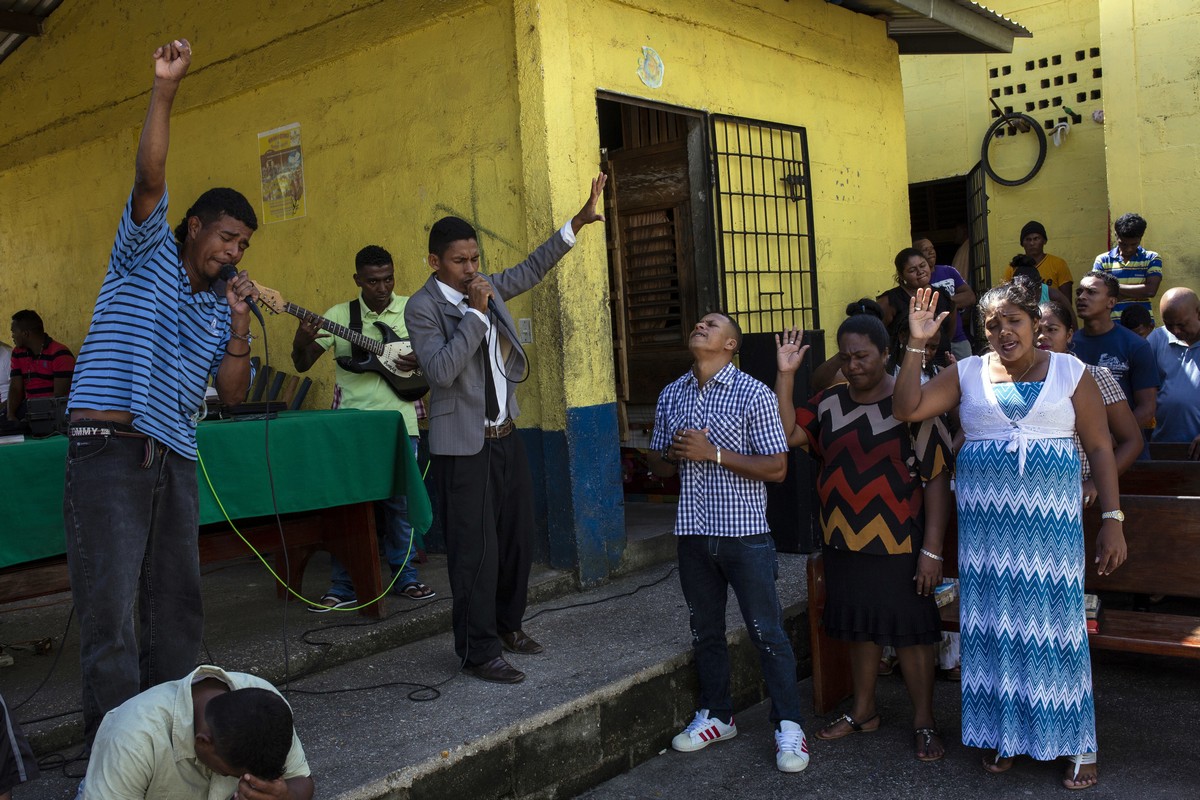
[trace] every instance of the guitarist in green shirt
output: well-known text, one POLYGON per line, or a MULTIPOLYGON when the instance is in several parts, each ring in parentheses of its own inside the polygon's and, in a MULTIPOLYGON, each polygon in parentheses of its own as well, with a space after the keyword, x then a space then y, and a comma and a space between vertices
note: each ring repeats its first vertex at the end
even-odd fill
MULTIPOLYGON (((407 339, 404 311, 408 298, 394 294, 394 269, 392 255, 382 247, 370 245, 357 252, 353 280, 360 290, 359 298, 335 306, 326 311, 323 319, 301 319, 293 341, 292 360, 296 371, 304 373, 329 349, 334 349, 336 381, 333 407, 367 410, 394 410, 401 413, 410 436, 406 445, 417 449, 417 417, 413 401, 399 398, 396 390, 371 367, 363 367, 365 352, 356 352, 351 343, 321 330, 328 323, 353 329, 370 339, 383 341, 384 333, 376 325, 380 322, 402 339, 407 339)), ((418 579, 412 529, 407 519, 407 498, 403 495, 376 502, 377 526, 394 579, 394 593, 412 600, 425 600, 435 596, 435 591, 418 579)), ((332 558, 331 587, 310 610, 318 613, 359 605, 349 575, 338 559, 332 558)), ((399 357, 391 366, 407 372, 417 369, 417 359, 410 353, 399 357)))

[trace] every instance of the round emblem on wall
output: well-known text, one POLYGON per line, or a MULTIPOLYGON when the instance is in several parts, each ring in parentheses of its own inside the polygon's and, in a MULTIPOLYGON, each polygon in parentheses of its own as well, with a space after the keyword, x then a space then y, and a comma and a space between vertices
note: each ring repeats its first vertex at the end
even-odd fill
POLYGON ((665 67, 659 54, 652 47, 642 47, 642 54, 638 66, 637 73, 642 82, 649 88, 657 89, 661 87, 663 80, 665 67))

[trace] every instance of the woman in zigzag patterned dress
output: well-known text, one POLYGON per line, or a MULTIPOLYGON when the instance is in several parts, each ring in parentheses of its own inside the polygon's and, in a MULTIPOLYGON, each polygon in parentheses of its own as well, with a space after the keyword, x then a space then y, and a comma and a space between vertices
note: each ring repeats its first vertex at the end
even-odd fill
POLYGON ((923 762, 942 759, 945 747, 933 716, 935 645, 941 638, 940 618, 932 595, 941 577, 942 541, 949 514, 950 437, 939 417, 911 426, 896 419, 892 412, 893 377, 888 371, 888 334, 880 319, 860 313, 842 322, 836 337, 846 384, 827 388, 793 411, 793 377, 803 358, 799 333, 795 328, 777 338, 778 372, 775 389, 789 446, 806 448, 820 464, 817 481, 823 542, 822 553, 827 593, 822 623, 827 636, 848 642, 854 697, 852 709, 817 732, 817 738, 828 740, 877 730, 881 724, 876 705, 876 683, 882 647, 895 646, 913 706, 914 755, 923 762))
MULTIPOLYGON (((1126 553, 1118 505, 1117 472, 1099 388, 1077 359, 1034 348, 1039 312, 1036 296, 1025 286, 1009 283, 987 292, 979 305, 991 353, 963 360, 922 387, 916 374, 920 361, 907 353, 896 387, 894 405, 896 417, 916 421, 961 402, 960 416, 967 441, 958 456, 956 475, 958 499, 963 740, 966 745, 988 749, 983 767, 995 774, 1010 769, 1014 756, 1024 754, 1039 760, 1071 757, 1063 783, 1069 789, 1085 789, 1097 783, 1095 721, 1083 596, 1085 574, 1080 467, 1073 436, 1077 430, 1088 456, 1102 509, 1108 512, 1096 543, 1101 574, 1119 567, 1126 553)), ((918 294, 910 318, 911 339, 919 346, 936 330, 928 293, 918 294)))

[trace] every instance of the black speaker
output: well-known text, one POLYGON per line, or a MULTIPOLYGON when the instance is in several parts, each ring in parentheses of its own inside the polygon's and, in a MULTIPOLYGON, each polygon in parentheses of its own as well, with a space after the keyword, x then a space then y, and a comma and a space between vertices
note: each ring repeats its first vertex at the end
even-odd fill
POLYGON ((36 398, 26 400, 26 420, 32 437, 41 438, 57 433, 67 434, 69 426, 69 418, 67 406, 68 398, 64 397, 36 398))
MULTIPOLYGON (((821 537, 818 515, 819 504, 816 492, 816 463, 805 451, 794 449, 788 453, 788 474, 782 483, 767 483, 767 519, 778 551, 809 554, 820 549, 821 537)), ((776 374, 776 349, 774 333, 744 334, 740 354, 739 366, 741 370, 773 388, 776 374)), ((793 406, 797 406, 809 398, 812 369, 825 360, 824 334, 822 330, 805 331, 803 341, 810 349, 796 376, 793 397, 793 406)))

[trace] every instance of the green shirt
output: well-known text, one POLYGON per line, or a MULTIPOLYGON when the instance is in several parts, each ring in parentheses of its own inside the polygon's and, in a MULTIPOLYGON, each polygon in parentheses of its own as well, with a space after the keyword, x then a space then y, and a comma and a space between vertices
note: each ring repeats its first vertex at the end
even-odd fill
MULTIPOLYGON (((402 414, 409 436, 415 436, 418 432, 416 411, 413 403, 399 399, 386 381, 373 372, 355 373, 336 366, 337 391, 333 407, 366 410, 395 410, 402 414)), ((408 335, 404 320, 404 311, 408 298, 393 293, 390 303, 381 313, 375 314, 360 297, 362 312, 362 332, 364 336, 379 341, 384 340, 374 322, 382 322, 394 331, 399 337, 407 339, 408 335)), ((333 348, 335 358, 350 357, 353 350, 348 342, 324 333, 315 340, 325 350, 333 348)), ((350 325, 350 301, 330 308, 323 316, 332 322, 345 326, 350 325)))
MULTIPOLYGON (((237 791, 239 778, 215 774, 197 758, 194 748, 195 735, 192 685, 207 678, 216 678, 235 690, 246 688, 262 688, 278 693, 271 684, 253 675, 225 671, 215 666, 200 666, 186 677, 158 685, 132 698, 106 714, 95 739, 84 783, 84 800, 228 800, 237 791)), ((284 768, 284 779, 310 776, 310 770, 299 739, 293 731, 293 741, 284 768)))

